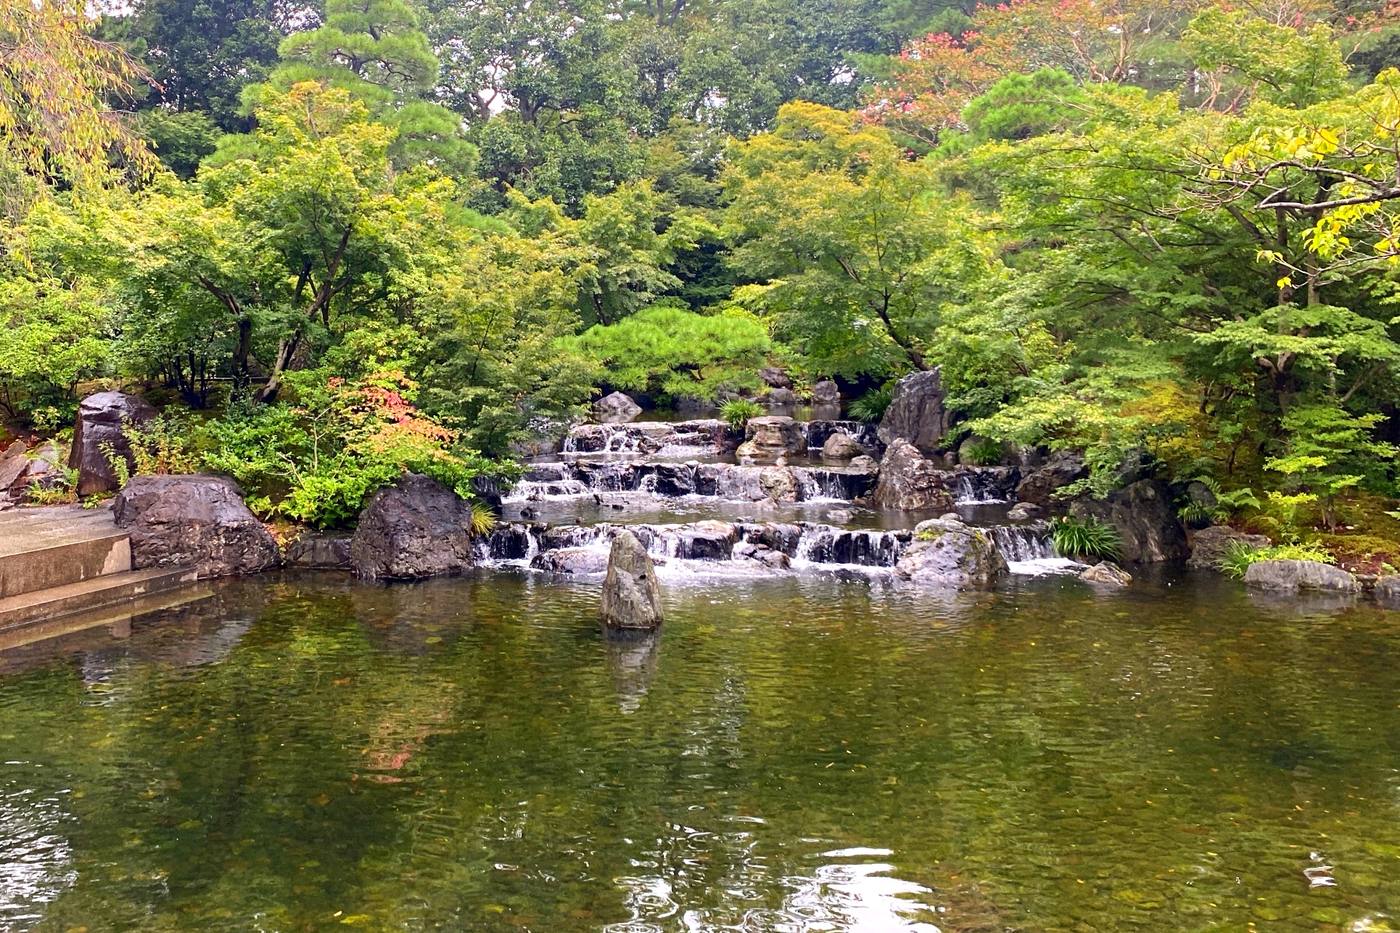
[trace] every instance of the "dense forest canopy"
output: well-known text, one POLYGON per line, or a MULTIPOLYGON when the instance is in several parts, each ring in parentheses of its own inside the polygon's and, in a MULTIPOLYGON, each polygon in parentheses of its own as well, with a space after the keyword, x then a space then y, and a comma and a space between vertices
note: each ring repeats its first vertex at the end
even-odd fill
POLYGON ((1087 451, 1095 492, 1110 490, 1125 458, 1147 451, 1180 480, 1208 484, 1219 502, 1287 530, 1303 520, 1336 526, 1343 499, 1394 495, 1400 188, 1400 6, 1349 0, 1015 0, 995 5, 930 0, 134 0, 93 18, 81 4, 0 0, 0 408, 15 430, 51 430, 69 420, 80 387, 108 379, 167 393, 170 430, 264 496, 263 507, 318 524, 344 520, 368 491, 410 465, 456 482, 505 465, 516 443, 548 422, 578 415, 599 390, 626 387, 662 404, 693 397, 712 402, 753 388, 756 367, 776 363, 802 383, 835 376, 874 418, 893 381, 911 370, 940 367, 962 430, 1005 442, 1087 451))

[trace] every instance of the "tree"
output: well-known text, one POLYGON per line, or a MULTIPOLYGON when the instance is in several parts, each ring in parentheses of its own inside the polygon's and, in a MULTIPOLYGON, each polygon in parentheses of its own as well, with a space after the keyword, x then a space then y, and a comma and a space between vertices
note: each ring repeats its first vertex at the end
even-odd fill
POLYGON ((777 335, 798 347, 820 372, 882 375, 931 365, 928 353, 945 308, 968 299, 987 277, 991 262, 978 236, 935 191, 929 165, 908 161, 883 129, 857 127, 851 114, 811 104, 789 104, 780 111, 776 129, 737 146, 724 178, 730 202, 726 224, 734 241, 731 260, 741 280, 748 282, 735 296, 773 313, 777 335))
POLYGON ((151 168, 151 160, 144 146, 113 110, 110 100, 133 95, 139 85, 148 80, 148 74, 116 46, 95 38, 83 4, 66 2, 31 3, 18 0, 0 3, 0 141, 0 157, 32 174, 85 184, 106 177, 113 152, 140 170, 151 168))

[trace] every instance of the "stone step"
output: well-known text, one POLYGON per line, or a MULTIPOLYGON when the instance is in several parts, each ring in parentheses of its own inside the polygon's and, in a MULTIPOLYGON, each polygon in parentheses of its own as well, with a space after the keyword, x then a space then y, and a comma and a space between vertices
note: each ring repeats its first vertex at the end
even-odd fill
POLYGON ((212 597, 213 589, 207 585, 182 585, 176 588, 131 598, 117 604, 75 612, 5 630, 0 630, 0 672, 4 672, 7 661, 13 661, 19 656, 5 654, 14 650, 81 635, 102 628, 107 628, 111 637, 123 638, 130 634, 133 621, 142 616, 199 602, 212 597))
POLYGON ((36 509, 22 509, 0 514, 0 600, 132 570, 128 535, 116 526, 109 509, 88 510, 74 506, 36 509))
POLYGON ((193 569, 156 569, 104 574, 91 579, 0 598, 0 633, 37 623, 43 623, 68 614, 122 604, 137 598, 175 589, 194 582, 197 574, 193 569))

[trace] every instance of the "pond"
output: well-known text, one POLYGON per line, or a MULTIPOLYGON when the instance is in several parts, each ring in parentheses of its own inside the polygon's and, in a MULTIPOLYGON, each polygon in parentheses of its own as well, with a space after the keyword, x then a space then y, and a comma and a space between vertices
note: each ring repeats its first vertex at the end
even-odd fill
POLYGON ((0 930, 286 930, 334 929, 892 931, 1194 929, 1377 930, 1400 924, 1400 837, 1400 616, 1364 606, 1264 601, 1215 578, 1166 576, 1105 597, 1064 578, 1016 579, 1005 593, 939 597, 826 575, 682 581, 666 587, 668 621, 657 642, 607 643, 595 628, 597 586, 501 572, 457 580, 377 588, 331 576, 274 577, 224 583, 204 602, 140 619, 122 639, 96 632, 0 658, 0 930))

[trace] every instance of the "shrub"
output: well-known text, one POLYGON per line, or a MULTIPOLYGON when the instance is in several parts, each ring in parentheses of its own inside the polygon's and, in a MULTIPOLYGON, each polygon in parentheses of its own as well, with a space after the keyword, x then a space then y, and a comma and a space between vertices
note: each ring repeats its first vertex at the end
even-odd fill
POLYGON ((645 393, 666 401, 686 397, 713 400, 720 392, 758 388, 758 372, 772 351, 766 324, 750 313, 735 308, 716 315, 704 315, 680 308, 657 305, 641 311, 611 326, 594 326, 580 336, 564 341, 565 348, 581 352, 606 368, 608 381, 621 389, 645 393))
POLYGON ((971 464, 979 466, 988 466, 1000 463, 1003 457, 1004 451, 1003 445, 999 441, 983 438, 979 438, 968 447, 967 458, 971 464))
POLYGON ((895 386, 892 382, 879 388, 868 391, 858 399, 852 402, 849 407, 849 413, 852 418, 867 423, 876 423, 882 419, 893 398, 895 386))
POLYGON ((751 399, 736 398, 724 402, 720 408, 720 416, 732 428, 736 430, 743 429, 749 419, 760 416, 764 410, 761 405, 751 399))
POLYGON ((1055 521, 1052 526, 1052 537, 1057 552, 1063 556, 1076 559, 1117 560, 1121 552, 1121 539, 1115 528, 1092 517, 1082 519, 1066 516, 1055 521))
MULTIPOLYGON (((411 403, 412 384, 399 372, 383 372, 352 382, 318 373, 295 373, 288 381, 290 401, 267 406, 243 404, 208 427, 214 448, 204 456, 207 466, 234 477, 250 494, 249 507, 265 515, 279 515, 319 528, 351 524, 372 492, 397 480, 406 471, 425 473, 453 489, 464 498, 471 498, 471 479, 494 468, 480 453, 460 447, 456 433, 424 416, 411 403)), ((472 524, 484 526, 484 517, 472 524)))
POLYGON ((1305 560, 1331 564, 1335 563, 1335 558, 1327 549, 1318 544, 1285 544, 1262 548, 1256 548, 1240 541, 1232 541, 1216 565, 1227 576, 1236 579, 1241 579, 1252 564, 1267 560, 1305 560))

